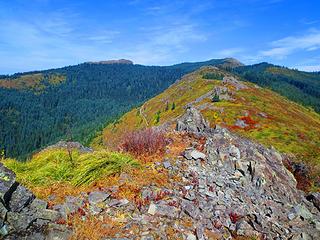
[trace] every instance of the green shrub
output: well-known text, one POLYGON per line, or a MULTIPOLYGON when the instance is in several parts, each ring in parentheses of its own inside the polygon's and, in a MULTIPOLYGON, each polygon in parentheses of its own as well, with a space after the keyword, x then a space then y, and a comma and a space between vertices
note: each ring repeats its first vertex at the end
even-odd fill
POLYGON ((158 111, 155 115, 155 121, 154 119, 155 124, 158 124, 160 121, 160 117, 161 111, 158 111))
POLYGON ((207 73, 203 74, 203 78, 205 79, 216 80, 223 80, 224 75, 220 73, 210 72, 211 73, 207 73))
POLYGON ((220 100, 219 95, 215 94, 214 96, 213 94, 212 101, 213 102, 219 102, 220 100))
POLYGON ((175 106, 175 102, 173 102, 172 105, 171 110, 175 110, 176 104, 175 106))

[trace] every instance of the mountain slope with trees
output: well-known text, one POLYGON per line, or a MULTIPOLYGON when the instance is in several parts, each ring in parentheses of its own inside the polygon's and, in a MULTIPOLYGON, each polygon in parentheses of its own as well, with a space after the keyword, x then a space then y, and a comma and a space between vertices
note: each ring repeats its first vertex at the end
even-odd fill
MULTIPOLYGON (((8 76, 0 76, 0 150, 4 150, 7 156, 25 159, 33 152, 61 139, 72 139, 86 144, 108 123, 114 121, 124 113, 141 104, 148 99, 160 93, 184 75, 205 66, 215 66, 238 75, 243 79, 271 89, 296 102, 320 111, 320 80, 320 74, 302 72, 272 65, 265 63, 249 66, 245 66, 235 59, 230 58, 224 59, 214 59, 202 62, 184 63, 168 66, 149 66, 137 65, 125 60, 115 61, 90 62, 62 68, 16 74, 8 76)), ((209 74, 206 78, 216 77, 209 74)))
POLYGON ((107 62, 87 63, 50 70, 26 73, 20 73, 9 76, 1 76, 0 83, 0 148, 5 151, 6 156, 25 158, 33 151, 64 138, 72 139, 86 143, 108 122, 112 121, 135 106, 163 91, 183 75, 204 65, 217 65, 224 64, 230 66, 234 64, 230 59, 215 59, 199 63, 186 63, 166 67, 137 65, 126 62, 107 62))

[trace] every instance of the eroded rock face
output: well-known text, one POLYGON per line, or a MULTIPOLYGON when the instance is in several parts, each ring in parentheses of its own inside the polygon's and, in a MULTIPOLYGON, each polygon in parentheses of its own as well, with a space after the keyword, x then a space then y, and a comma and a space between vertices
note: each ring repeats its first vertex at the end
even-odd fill
MULTIPOLYGON (((207 137, 204 154, 208 155, 206 165, 196 160, 188 162, 188 170, 183 173, 183 177, 192 187, 186 194, 181 206, 183 211, 194 219, 202 219, 203 228, 213 228, 215 232, 223 234, 224 230, 219 229, 223 226, 230 231, 235 231, 238 235, 249 236, 258 236, 270 239, 299 239, 302 235, 307 239, 320 239, 319 225, 320 221, 319 211, 304 197, 304 193, 297 190, 294 176, 283 166, 282 157, 275 149, 269 149, 233 134, 226 129, 221 128, 210 131, 207 129, 201 133, 207 137), (194 206, 194 202, 198 202, 198 206, 194 206), (190 202, 189 196, 194 196, 190 202), (209 222, 203 220, 209 218, 209 222)), ((312 195, 311 199, 317 207, 317 195, 312 195)), ((197 109, 192 109, 193 114, 200 118, 201 113, 196 114, 197 109)), ((196 121, 190 121, 189 125, 197 125, 196 121)))
POLYGON ((222 83, 225 85, 232 85, 237 90, 246 89, 248 88, 245 84, 238 80, 234 77, 230 76, 226 76, 225 78, 224 76, 222 83))
POLYGON ((178 121, 177 123, 176 130, 180 131, 184 131, 200 134, 204 132, 209 129, 210 129, 209 124, 196 109, 192 107, 188 107, 186 111, 186 114, 181 117, 178 121))
MULTIPOLYGON (((59 212, 53 210, 47 209, 47 203, 41 200, 35 198, 31 191, 30 191, 18 183, 13 172, 5 167, 0 162, 0 239, 49 239, 47 237, 49 233, 53 236, 57 234, 61 234, 61 226, 54 224, 61 216, 59 212)), ((64 227, 63 231, 66 236, 71 233, 64 227)))
POLYGON ((225 100, 230 101, 234 100, 232 96, 233 94, 233 92, 229 90, 226 86, 215 86, 213 90, 213 96, 218 96, 219 98, 219 100, 225 100))

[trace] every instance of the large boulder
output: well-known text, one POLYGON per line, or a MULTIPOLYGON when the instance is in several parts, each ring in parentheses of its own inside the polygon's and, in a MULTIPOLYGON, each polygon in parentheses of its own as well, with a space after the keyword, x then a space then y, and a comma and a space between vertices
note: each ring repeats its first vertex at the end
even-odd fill
POLYGON ((70 235, 70 231, 63 226, 59 226, 60 231, 55 231, 55 228, 51 227, 50 223, 54 223, 61 218, 61 214, 57 211, 47 209, 47 202, 35 198, 32 192, 23 186, 16 182, 15 174, 1 163, 0 164, 0 239, 48 239, 47 237, 49 233, 52 235, 56 234, 61 235, 61 227, 65 233, 70 235))
POLYGON ((187 109, 185 114, 177 121, 176 130, 181 131, 185 131, 200 134, 204 132, 209 129, 210 129, 209 124, 202 116, 198 110, 193 107, 189 106, 187 109))

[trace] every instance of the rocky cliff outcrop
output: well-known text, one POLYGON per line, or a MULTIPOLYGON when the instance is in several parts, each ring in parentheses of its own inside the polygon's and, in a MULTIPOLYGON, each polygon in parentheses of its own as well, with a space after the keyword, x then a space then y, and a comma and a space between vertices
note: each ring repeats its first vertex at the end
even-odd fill
POLYGON ((18 183, 16 180, 15 174, 0 163, 0 239, 37 239, 41 240, 44 239, 67 239, 70 233, 68 229, 64 226, 59 225, 54 223, 62 216, 58 211, 51 210, 47 208, 47 202, 38 199, 27 189, 18 183))
MULTIPOLYGON (((195 154, 195 149, 188 149, 184 155, 189 161, 188 170, 182 174, 191 182, 198 183, 191 187, 192 191, 188 193, 187 200, 183 200, 185 206, 189 206, 184 210, 204 223, 202 227, 218 228, 222 235, 225 230, 246 236, 261 236, 268 239, 318 239, 320 235, 320 220, 319 211, 304 197, 304 193, 296 189, 296 182, 292 174, 283 166, 281 154, 273 149, 269 149, 233 134, 227 130, 219 127, 214 130, 203 129, 201 134, 206 137, 205 152, 196 154, 198 157, 189 157, 195 154), (196 200, 199 206, 191 204, 196 200)), ((200 121, 196 109, 192 108, 179 120, 185 123, 197 125, 200 121)), ((315 196, 311 196, 312 201, 317 201, 315 196)))

